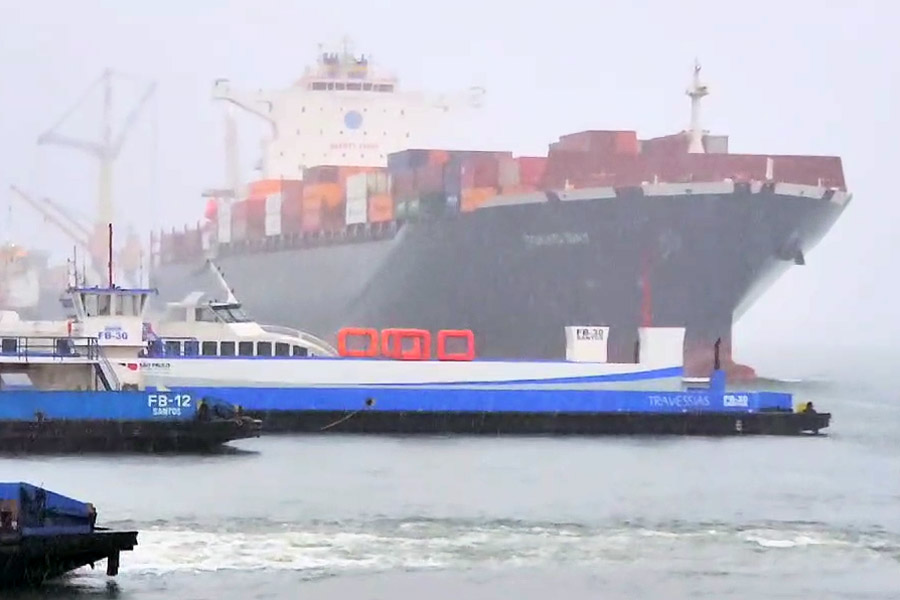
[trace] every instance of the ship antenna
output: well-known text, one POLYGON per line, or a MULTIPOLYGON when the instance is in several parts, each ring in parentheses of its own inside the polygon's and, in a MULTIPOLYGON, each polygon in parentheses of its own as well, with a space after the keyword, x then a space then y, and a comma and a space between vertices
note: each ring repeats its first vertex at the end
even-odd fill
POLYGON ((695 62, 692 85, 686 92, 691 99, 690 145, 688 151, 690 153, 704 153, 702 138, 703 133, 701 128, 700 119, 700 100, 709 93, 707 86, 700 82, 700 75, 701 65, 696 58, 695 62))
POLYGON ((108 275, 109 287, 113 289, 113 224, 110 222, 108 225, 109 236, 108 247, 108 275))

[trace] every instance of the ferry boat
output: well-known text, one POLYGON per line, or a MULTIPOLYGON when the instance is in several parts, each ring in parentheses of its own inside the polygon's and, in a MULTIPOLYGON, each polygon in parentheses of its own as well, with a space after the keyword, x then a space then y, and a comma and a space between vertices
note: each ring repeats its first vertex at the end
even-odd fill
POLYGON ((0 451, 17 453, 148 452, 208 451, 234 440, 259 436, 261 421, 242 414, 240 408, 210 393, 176 390, 160 391, 142 381, 141 372, 117 368, 116 363, 138 356, 130 341, 142 334, 141 314, 146 304, 148 290, 73 288, 70 292, 81 319, 76 325, 72 321, 42 322, 21 321, 8 311, 0 314, 0 451))
MULTIPOLYGON (((476 359, 472 332, 455 330, 438 332, 437 356, 432 359, 430 332, 412 329, 345 329, 337 350, 306 332, 262 326, 246 317, 232 292, 224 302, 204 301, 196 293, 182 303, 169 303, 165 316, 152 323, 132 318, 119 322, 121 315, 145 315, 151 290, 76 288, 70 294, 76 319, 48 327, 88 334, 110 346, 110 359, 103 362, 115 377, 126 376, 132 386, 173 386, 188 398, 216 396, 247 409, 247 415, 263 417, 270 430, 294 432, 588 434, 641 434, 719 435, 816 433, 830 423, 830 415, 808 410, 793 412, 791 394, 764 392, 735 393, 726 391, 716 344, 714 371, 707 387, 684 380, 680 363, 684 331, 645 330, 633 363, 604 362, 606 328, 570 327, 571 361, 500 361, 476 359), (447 339, 460 338, 467 344, 464 350, 448 350, 447 339), (351 334, 362 336, 369 343, 361 349, 348 343, 351 334)), ((0 323, 0 336, 8 335, 0 323)), ((30 326, 18 321, 20 329, 30 326)))

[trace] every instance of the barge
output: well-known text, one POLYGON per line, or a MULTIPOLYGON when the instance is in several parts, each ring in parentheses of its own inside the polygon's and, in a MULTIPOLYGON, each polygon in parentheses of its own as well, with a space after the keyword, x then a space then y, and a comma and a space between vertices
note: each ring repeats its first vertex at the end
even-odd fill
POLYGON ((113 531, 96 526, 97 513, 94 506, 24 482, 0 483, 0 589, 27 586, 36 586, 75 570, 103 560, 107 560, 107 576, 118 575, 121 551, 132 551, 137 544, 137 531, 113 531))

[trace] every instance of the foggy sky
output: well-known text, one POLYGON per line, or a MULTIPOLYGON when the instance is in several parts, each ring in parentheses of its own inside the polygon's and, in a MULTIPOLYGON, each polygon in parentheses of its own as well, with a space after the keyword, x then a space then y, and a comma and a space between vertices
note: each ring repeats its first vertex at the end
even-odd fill
MULTIPOLYGON (((37 147, 35 141, 107 66, 159 83, 154 107, 140 118, 116 166, 114 182, 117 215, 145 228, 148 222, 171 227, 202 218, 202 188, 224 185, 222 108, 209 99, 213 80, 225 76, 244 89, 288 87, 315 58, 317 42, 332 43, 349 34, 359 50, 400 75, 402 88, 441 92, 479 84, 488 88, 482 115, 451 144, 542 154, 561 135, 583 129, 635 129, 643 138, 687 129, 690 101, 684 94, 696 56, 712 93, 703 100, 703 125, 713 133, 729 135, 731 152, 840 155, 854 200, 841 219, 807 259, 807 266, 793 268, 760 300, 735 329, 738 358, 759 358, 774 342, 811 343, 836 350, 866 342, 898 348, 892 341, 900 332, 896 294, 900 201, 892 183, 900 162, 897 21, 899 10, 889 2, 763 2, 746 3, 645 1, 613 2, 350 2, 245 1, 139 2, 83 0, 2 2, 0 73, 0 182, 3 186, 0 236, 22 243, 40 242, 66 251, 72 244, 5 191, 10 182, 65 203, 89 218, 96 209, 96 162, 70 149, 37 147)), ((251 116, 240 117, 242 176, 250 178, 264 126, 251 116)), ((70 134, 97 137, 99 95, 68 125, 70 134)), ((139 81, 116 91, 117 114, 124 114, 140 92, 139 81)))

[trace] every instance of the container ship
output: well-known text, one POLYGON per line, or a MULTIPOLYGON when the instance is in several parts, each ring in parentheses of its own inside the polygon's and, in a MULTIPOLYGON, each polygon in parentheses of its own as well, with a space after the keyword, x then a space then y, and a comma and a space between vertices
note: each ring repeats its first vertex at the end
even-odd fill
POLYGON ((227 118, 229 187, 207 192, 206 212, 196 225, 151 234, 151 282, 166 300, 179 300, 195 290, 221 295, 221 288, 205 267, 212 258, 254 319, 301 328, 333 342, 342 327, 468 329, 476 334, 479 358, 565 358, 567 326, 608 326, 607 360, 633 361, 640 326, 685 327, 685 367, 688 374, 709 375, 717 346, 722 367, 732 379, 754 378, 754 369, 731 360, 732 325, 788 267, 801 264, 850 202, 839 157, 729 153, 729 137, 709 134, 700 127, 700 101, 709 91, 701 82, 698 64, 688 91, 691 109, 690 128, 667 136, 641 140, 634 130, 588 130, 562 135, 542 156, 516 156, 512 152, 459 150, 417 144, 434 124, 481 105, 482 88, 434 97, 400 90, 398 80, 347 49, 323 53, 293 86, 278 91, 241 92, 222 79, 215 83, 213 97, 256 114, 271 125, 258 178, 244 185, 235 174, 234 116, 227 118))

